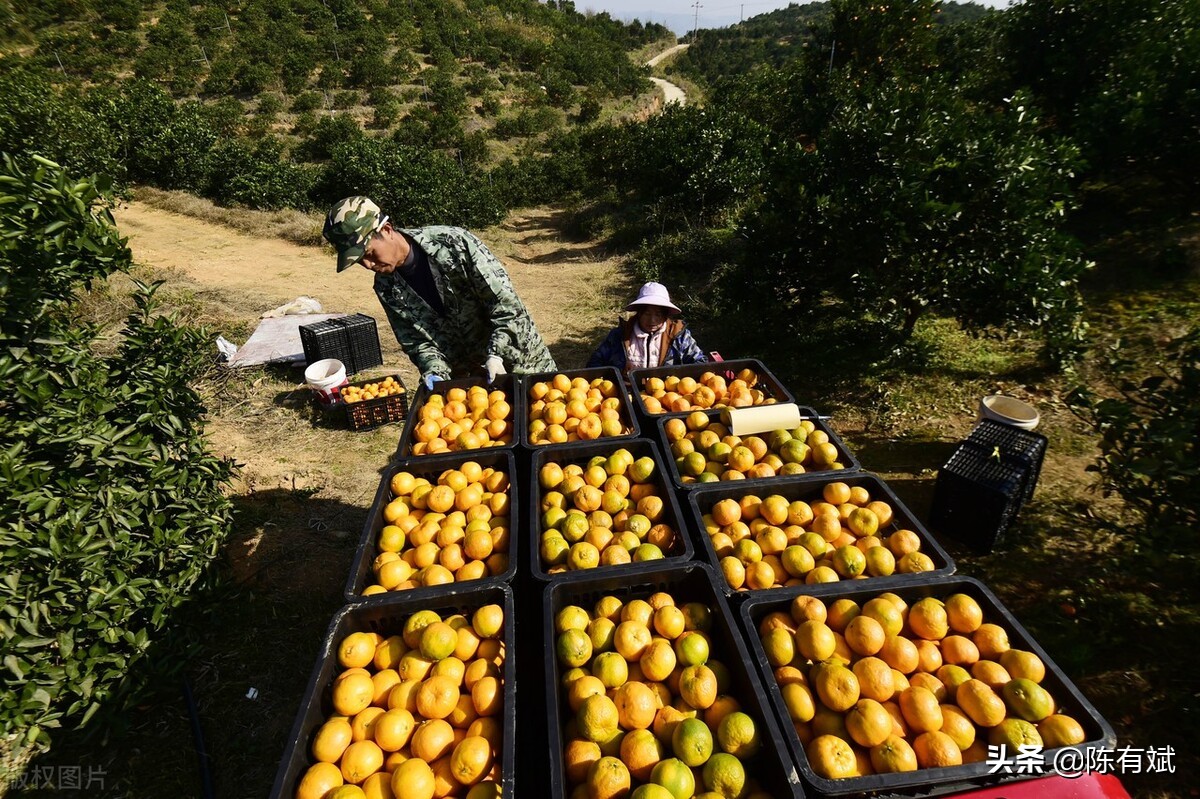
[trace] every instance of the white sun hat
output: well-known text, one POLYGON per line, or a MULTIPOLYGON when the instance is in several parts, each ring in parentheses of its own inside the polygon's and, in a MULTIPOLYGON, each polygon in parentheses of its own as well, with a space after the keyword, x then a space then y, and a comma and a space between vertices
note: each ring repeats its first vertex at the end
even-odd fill
POLYGON ((680 309, 671 302, 668 290, 664 285, 656 282, 647 282, 640 289, 637 298, 627 305, 626 311, 637 311, 640 307, 653 306, 666 308, 679 314, 680 309))

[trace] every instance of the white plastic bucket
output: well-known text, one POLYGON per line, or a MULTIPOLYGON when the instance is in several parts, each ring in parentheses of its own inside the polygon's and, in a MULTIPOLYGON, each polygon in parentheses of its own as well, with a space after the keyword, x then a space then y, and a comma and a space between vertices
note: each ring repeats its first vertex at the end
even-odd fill
POLYGON ((344 364, 336 359, 323 359, 308 365, 305 371, 305 377, 308 387, 316 392, 318 401, 324 406, 328 406, 340 400, 340 388, 349 384, 344 364))
POLYGON ((1031 431, 1038 426, 1040 419, 1040 414, 1034 407, 1018 399, 1004 395, 998 394, 983 397, 980 401, 979 408, 979 419, 989 419, 1031 431))

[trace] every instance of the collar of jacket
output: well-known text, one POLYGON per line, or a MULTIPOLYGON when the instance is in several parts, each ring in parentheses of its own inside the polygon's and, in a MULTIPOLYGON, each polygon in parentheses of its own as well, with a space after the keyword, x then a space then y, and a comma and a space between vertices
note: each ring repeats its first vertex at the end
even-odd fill
MULTIPOLYGON (((670 345, 673 341, 684 329, 684 324, 682 320, 676 319, 665 322, 661 332, 661 340, 658 366, 664 365, 670 345)), ((620 324, 622 339, 627 357, 633 336, 636 323, 636 316, 622 321, 620 324)))

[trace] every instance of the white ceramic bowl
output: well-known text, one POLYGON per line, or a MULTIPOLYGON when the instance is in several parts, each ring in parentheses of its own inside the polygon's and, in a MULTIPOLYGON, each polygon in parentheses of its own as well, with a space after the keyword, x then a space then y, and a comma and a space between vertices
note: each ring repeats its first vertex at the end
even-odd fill
POLYGON ((980 401, 979 408, 979 418, 992 420, 1012 425, 1025 430, 1034 430, 1040 422, 1040 414, 1033 406, 1015 398, 999 394, 984 396, 980 401))

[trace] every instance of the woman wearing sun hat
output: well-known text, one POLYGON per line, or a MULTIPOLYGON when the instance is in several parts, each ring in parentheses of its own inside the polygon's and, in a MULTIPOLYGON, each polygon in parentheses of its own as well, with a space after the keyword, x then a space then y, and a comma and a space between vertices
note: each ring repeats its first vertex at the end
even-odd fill
POLYGON ((704 362, 709 359, 697 344, 682 320, 669 318, 681 312, 671 301, 667 288, 658 282, 647 282, 641 288, 637 296, 625 309, 635 315, 620 322, 606 337, 587 363, 587 367, 615 366, 624 373, 643 368, 704 362))

